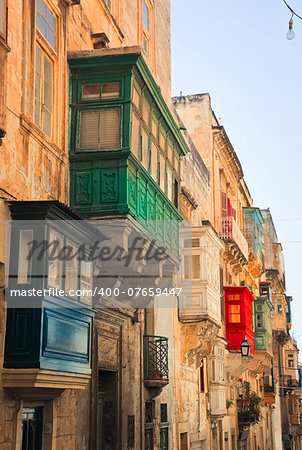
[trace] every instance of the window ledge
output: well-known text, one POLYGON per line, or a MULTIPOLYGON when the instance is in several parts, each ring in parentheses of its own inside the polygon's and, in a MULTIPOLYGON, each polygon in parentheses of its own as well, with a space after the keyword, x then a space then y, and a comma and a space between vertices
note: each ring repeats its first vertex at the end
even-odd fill
POLYGON ((20 116, 20 123, 21 127, 29 133, 38 141, 57 158, 61 160, 65 164, 67 163, 68 157, 62 150, 62 149, 55 144, 37 125, 35 125, 33 121, 28 117, 22 114, 20 116))
POLYGON ((11 48, 3 38, 0 34, 0 46, 2 46, 8 54, 11 50, 11 48))

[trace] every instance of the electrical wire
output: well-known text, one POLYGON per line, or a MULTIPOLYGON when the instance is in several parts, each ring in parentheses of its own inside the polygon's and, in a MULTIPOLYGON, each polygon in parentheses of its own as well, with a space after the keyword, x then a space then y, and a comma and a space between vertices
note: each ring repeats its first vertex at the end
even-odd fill
POLYGON ((302 17, 295 12, 286 1, 287 0, 283 0, 284 3, 294 16, 295 16, 301 20, 302 20, 302 17))

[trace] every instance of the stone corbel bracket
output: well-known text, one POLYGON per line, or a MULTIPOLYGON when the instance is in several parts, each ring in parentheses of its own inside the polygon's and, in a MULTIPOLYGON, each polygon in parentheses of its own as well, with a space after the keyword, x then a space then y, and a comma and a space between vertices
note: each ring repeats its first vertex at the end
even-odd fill
POLYGON ((186 357, 186 361, 188 366, 196 369, 200 367, 202 363, 202 359, 208 356, 211 352, 213 344, 217 336, 219 328, 216 324, 208 320, 206 320, 202 322, 201 321, 199 330, 197 334, 198 340, 198 344, 193 348, 187 352, 186 357))

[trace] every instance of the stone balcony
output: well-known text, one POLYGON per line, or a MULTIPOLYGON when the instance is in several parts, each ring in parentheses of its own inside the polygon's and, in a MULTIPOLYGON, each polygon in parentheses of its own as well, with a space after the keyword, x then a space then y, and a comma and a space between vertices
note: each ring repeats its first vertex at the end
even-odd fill
POLYGON ((237 223, 233 217, 223 217, 219 219, 218 226, 219 235, 221 239, 225 242, 226 246, 226 253, 231 263, 234 267, 234 271, 240 271, 240 268, 248 263, 249 254, 248 253, 248 244, 237 223))

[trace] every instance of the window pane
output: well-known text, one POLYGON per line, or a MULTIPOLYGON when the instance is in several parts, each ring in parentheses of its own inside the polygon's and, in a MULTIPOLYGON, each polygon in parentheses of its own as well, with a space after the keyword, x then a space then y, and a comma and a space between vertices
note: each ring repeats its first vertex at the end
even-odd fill
POLYGON ((152 133, 156 140, 157 140, 157 136, 158 124, 155 118, 153 116, 152 120, 152 124, 151 125, 152 129, 152 133))
POLYGON ((99 119, 100 111, 94 111, 82 111, 80 114, 80 119, 79 142, 79 147, 82 148, 92 148, 90 149, 98 148, 99 123, 99 119))
POLYGON ((169 143, 168 148, 168 159, 172 165, 173 162, 173 149, 171 145, 169 143))
POLYGON ((82 87, 82 100, 86 100, 97 99, 100 97, 100 84, 98 83, 94 83, 96 84, 83 84, 82 87))
POLYGON ((200 279, 200 259, 199 255, 192 255, 192 279, 200 279))
POLYGON ((165 191, 165 160, 161 153, 160 155, 160 171, 159 178, 160 176, 159 183, 159 184, 162 190, 165 191))
POLYGON ((200 242, 199 238, 193 238, 191 239, 184 239, 184 248, 190 248, 194 247, 195 248, 200 246, 200 242))
POLYGON ((65 258, 66 263, 65 268, 65 292, 68 294, 70 290, 77 290, 78 286, 78 266, 79 262, 77 257, 72 255, 76 255, 77 251, 76 247, 71 243, 67 241, 66 246, 70 247, 71 251, 69 255, 65 258))
POLYGON ((147 30, 149 31, 150 20, 149 15, 149 8, 145 0, 143 0, 143 22, 147 30))
POLYGON ((158 151, 156 146, 152 141, 151 146, 151 175, 156 182, 157 180, 157 173, 158 151))
POLYGON ((110 149, 115 149, 120 147, 119 136, 119 128, 120 124, 119 115, 119 109, 104 109, 100 111, 100 148, 105 149, 103 150, 110 149))
POLYGON ((80 264, 80 283, 81 297, 81 301, 86 302, 84 303, 89 303, 91 302, 92 292, 91 293, 92 287, 92 276, 93 278, 92 269, 92 262, 90 261, 81 261, 80 264))
POLYGON ((119 96, 119 87, 120 83, 118 82, 112 82, 110 83, 103 83, 102 86, 101 98, 118 98, 119 96))
POLYGON ((131 145, 131 149, 135 156, 139 159, 139 155, 140 129, 139 130, 140 125, 140 121, 136 114, 134 112, 132 118, 132 134, 131 145))
POLYGON ((35 72, 35 98, 34 117, 34 121, 39 127, 41 124, 40 118, 41 108, 41 51, 40 47, 36 46, 36 51, 35 72))
POLYGON ((5 18, 6 14, 5 13, 5 9, 4 0, 0 0, 0 33, 4 34, 5 30, 5 18))
POLYGON ((142 163, 147 170, 149 167, 149 156, 148 141, 149 143, 148 135, 144 128, 142 128, 142 163))
MULTIPOLYGON (((62 288, 62 279, 63 275, 62 270, 62 260, 57 257, 58 253, 62 247, 62 243, 63 241, 61 236, 57 233, 53 231, 50 231, 49 236, 49 240, 50 244, 54 242, 54 243, 58 243, 57 251, 54 252, 54 257, 48 260, 48 286, 56 288, 62 288)), ((51 255, 51 249, 56 247, 50 247, 49 254, 49 259, 51 255)))
POLYGON ((31 279, 31 270, 32 262, 31 258, 27 259, 30 249, 29 242, 33 241, 33 230, 20 230, 19 247, 18 269, 18 273, 17 284, 25 284, 30 283, 31 279))
POLYGON ((148 56, 148 40, 144 34, 143 39, 143 49, 144 53, 148 56))
POLYGON ((143 105, 142 112, 143 118, 146 124, 149 126, 149 115, 150 109, 146 102, 144 101, 143 100, 143 105))
POLYGON ((165 151, 165 142, 166 140, 164 130, 161 129, 160 134, 160 145, 163 151, 165 151))
POLYGON ((49 136, 51 136, 52 120, 52 64, 50 60, 44 54, 44 94, 43 98, 44 102, 43 109, 43 131, 49 136))
POLYGON ((36 7, 36 25, 38 29, 46 39, 51 46, 56 50, 56 16, 52 13, 43 0, 37 0, 36 7))
POLYGON ((173 199, 173 178, 171 169, 168 166, 167 168, 167 195, 170 201, 174 200, 173 199))
POLYGON ((229 305, 229 322, 232 323, 239 323, 240 321, 240 305, 229 305))
POLYGON ((140 105, 140 95, 138 91, 137 91, 135 87, 133 90, 133 102, 134 104, 137 108, 139 111, 140 105))
POLYGON ((184 278, 187 279, 200 279, 200 256, 198 255, 185 255, 184 258, 184 278))

